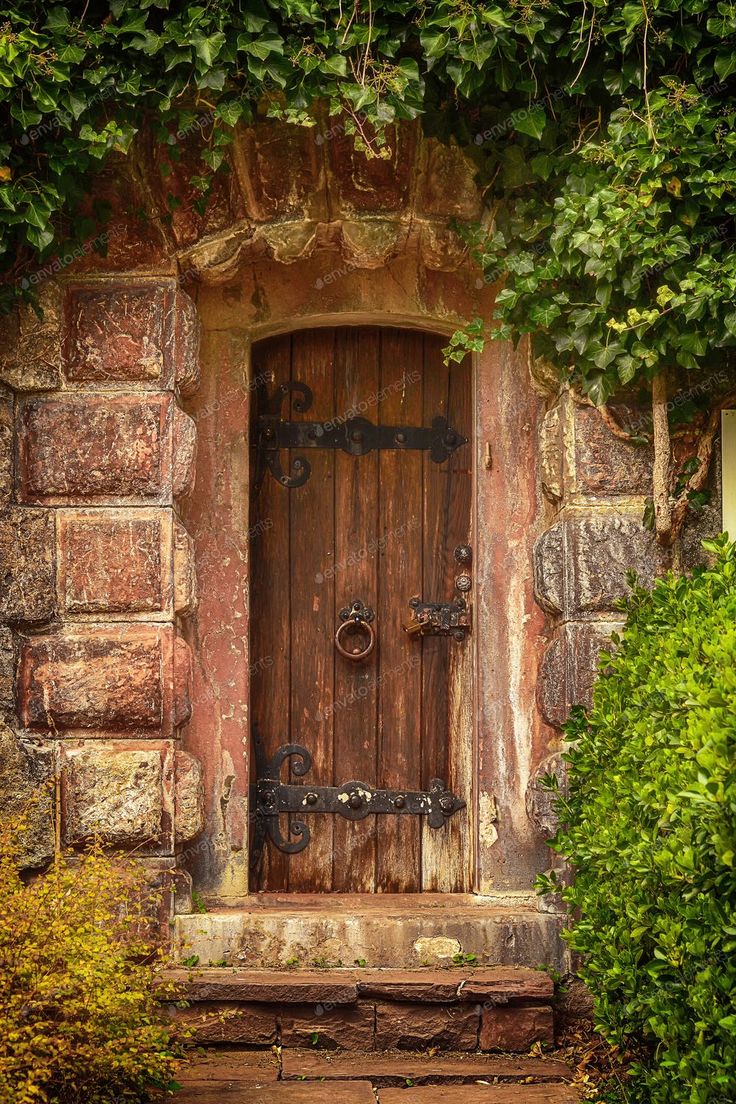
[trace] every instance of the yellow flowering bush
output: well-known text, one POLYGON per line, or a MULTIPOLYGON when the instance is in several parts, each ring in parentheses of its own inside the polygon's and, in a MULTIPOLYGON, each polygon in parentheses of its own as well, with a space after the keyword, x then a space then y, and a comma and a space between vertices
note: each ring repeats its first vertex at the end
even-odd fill
POLYGON ((5 1104, 115 1104, 148 1100, 149 1091, 172 1089, 178 1046, 161 1014, 155 981, 161 960, 140 934, 146 930, 141 876, 133 864, 113 863, 97 845, 81 856, 58 854, 47 874, 27 879, 19 873, 16 828, 0 825, 0 1100, 5 1104))

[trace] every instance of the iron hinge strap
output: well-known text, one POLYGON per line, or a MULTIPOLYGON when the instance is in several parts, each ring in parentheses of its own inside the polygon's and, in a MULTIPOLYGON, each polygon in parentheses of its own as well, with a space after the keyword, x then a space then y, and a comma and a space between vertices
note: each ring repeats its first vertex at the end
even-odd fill
POLYGON ((283 762, 292 759, 292 773, 299 777, 304 775, 312 768, 312 757, 305 747, 295 744, 283 745, 266 764, 261 741, 256 737, 256 760, 260 762, 259 776, 250 791, 255 827, 252 864, 256 865, 268 837, 281 852, 292 854, 302 851, 310 842, 310 829, 302 817, 308 814, 335 814, 354 822, 372 815, 406 815, 425 816, 430 827, 440 829, 451 816, 466 806, 465 802, 447 789, 441 780, 434 778, 428 791, 377 788, 357 780, 337 786, 311 786, 282 783, 278 778, 283 762), (280 831, 279 816, 291 814, 288 833, 296 839, 285 839, 280 831))
POLYGON ((374 450, 427 450, 432 461, 439 464, 448 459, 456 449, 467 443, 468 439, 451 427, 445 417, 437 415, 430 426, 376 425, 364 417, 355 416, 324 421, 290 421, 282 419, 280 409, 285 397, 293 392, 297 396, 293 406, 300 414, 311 409, 314 394, 307 385, 297 381, 290 381, 280 385, 265 403, 265 411, 258 417, 256 425, 256 441, 262 477, 264 465, 268 467, 275 479, 285 487, 294 488, 304 484, 311 473, 311 465, 305 457, 296 457, 292 462, 291 474, 287 475, 281 467, 279 452, 283 449, 339 449, 353 456, 362 456, 374 450))

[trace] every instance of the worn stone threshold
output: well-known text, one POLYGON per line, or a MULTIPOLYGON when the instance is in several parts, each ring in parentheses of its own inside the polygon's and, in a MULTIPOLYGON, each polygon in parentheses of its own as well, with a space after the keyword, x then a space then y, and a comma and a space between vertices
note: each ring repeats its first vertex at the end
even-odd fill
POLYGON ((174 917, 174 952, 181 961, 195 957, 200 965, 222 964, 257 968, 306 967, 313 963, 352 966, 357 960, 375 968, 402 968, 448 964, 456 954, 474 955, 480 963, 497 965, 550 966, 564 973, 569 969, 569 955, 560 935, 565 922, 563 915, 541 911, 538 898, 527 893, 487 896, 442 894, 316 895, 255 894, 245 907, 217 908, 207 912, 174 917))

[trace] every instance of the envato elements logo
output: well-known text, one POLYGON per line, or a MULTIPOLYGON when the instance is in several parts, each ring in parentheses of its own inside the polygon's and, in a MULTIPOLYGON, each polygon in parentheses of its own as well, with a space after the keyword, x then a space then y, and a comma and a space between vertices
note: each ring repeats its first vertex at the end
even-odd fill
POLYGON ((358 565, 378 553, 383 552, 392 540, 400 539, 410 532, 419 528, 421 524, 417 518, 413 518, 407 522, 380 537, 374 538, 365 545, 350 552, 344 560, 338 562, 315 575, 315 582, 319 584, 335 577, 342 572, 358 565))
MULTIPOLYGON (((69 112, 59 111, 35 126, 24 132, 20 137, 20 144, 27 145, 52 132, 64 128, 70 131, 76 118, 69 112)), ((103 102, 115 94, 116 89, 112 86, 106 86, 89 99, 84 110, 89 111, 95 104, 103 102)))
POLYGON ((508 130, 516 128, 518 124, 526 120, 551 100, 555 102, 566 95, 564 89, 556 88, 550 92, 548 96, 532 102, 528 107, 517 110, 489 129, 476 133, 474 140, 475 145, 481 145, 488 141, 493 141, 505 135, 508 130))
POLYGON ((330 705, 319 711, 318 718, 321 722, 367 698, 371 691, 382 686, 384 682, 396 676, 404 674, 418 667, 421 662, 421 656, 415 652, 396 666, 388 669, 366 682, 356 686, 347 694, 337 699, 330 705))
POLYGON ((318 435, 325 432, 330 432, 351 419, 366 413, 371 408, 376 406, 396 392, 405 390, 407 385, 417 384, 421 378, 421 373, 415 370, 410 373, 406 373, 377 391, 369 394, 366 398, 359 401, 336 417, 323 423, 319 428, 318 435))
POLYGON ((332 270, 324 276, 318 278, 315 282, 314 286, 318 291, 356 270, 358 266, 350 262, 347 263, 332 270))
MULTIPOLYGON (((666 403, 666 408, 669 415, 678 408, 693 400, 715 391, 725 386, 729 378, 725 371, 720 371, 712 374, 707 378, 688 389, 679 391, 666 403)), ((651 414, 628 419, 626 423, 626 429, 632 435, 651 432, 652 424, 651 414)))
MULTIPOLYGON (((476 279, 475 284, 476 289, 480 290, 485 285, 493 284, 502 278, 508 270, 507 265, 501 264, 485 272, 482 278, 476 279)), ((539 257, 543 255, 549 250, 549 242, 545 240, 534 243, 525 251, 539 257)))
POLYGON ((19 285, 21 289, 26 290, 56 275, 75 261, 94 252, 98 252, 102 246, 106 245, 117 236, 123 235, 125 231, 123 226, 118 227, 112 226, 95 238, 75 246, 63 254, 56 257, 47 264, 21 279, 19 285))
MULTIPOLYGON (((346 132, 346 124, 344 121, 336 123, 327 130, 321 130, 315 136, 315 144, 319 146, 336 138, 343 136, 346 132)), ((356 122, 362 126, 369 122, 368 117, 362 112, 357 112, 353 117, 356 122)))

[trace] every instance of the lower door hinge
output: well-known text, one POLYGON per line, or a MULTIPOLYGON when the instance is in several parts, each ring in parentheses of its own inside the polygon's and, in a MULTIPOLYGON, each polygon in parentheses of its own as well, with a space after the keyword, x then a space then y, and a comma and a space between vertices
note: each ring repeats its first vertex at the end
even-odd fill
POLYGON ((301 778, 312 769, 312 756, 306 748, 297 744, 282 745, 268 762, 261 739, 255 735, 257 779, 250 789, 251 815, 256 820, 251 857, 251 868, 258 865, 267 837, 279 851, 293 855, 306 849, 312 835, 303 817, 308 814, 335 814, 355 822, 375 814, 426 816, 429 827, 440 829, 451 816, 465 807, 466 803, 451 792, 440 779, 433 779, 429 791, 377 788, 360 781, 350 781, 338 786, 311 786, 282 783, 279 778, 282 765, 289 759, 293 776, 301 778), (281 832, 278 818, 282 815, 289 815, 289 835, 297 838, 285 839, 281 832))

